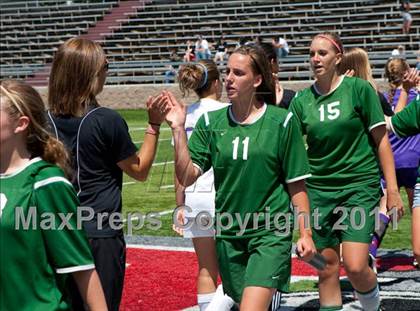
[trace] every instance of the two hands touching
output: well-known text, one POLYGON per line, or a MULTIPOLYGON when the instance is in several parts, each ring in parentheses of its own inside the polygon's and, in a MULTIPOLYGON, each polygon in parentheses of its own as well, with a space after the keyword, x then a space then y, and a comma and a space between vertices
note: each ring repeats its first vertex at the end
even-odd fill
POLYGON ((149 97, 146 104, 147 109, 149 118, 149 123, 152 125, 159 125, 165 121, 166 121, 172 130, 182 128, 183 130, 184 126, 186 117, 186 107, 183 103, 178 101, 172 93, 168 91, 164 91, 159 95, 154 97, 150 96, 149 97))

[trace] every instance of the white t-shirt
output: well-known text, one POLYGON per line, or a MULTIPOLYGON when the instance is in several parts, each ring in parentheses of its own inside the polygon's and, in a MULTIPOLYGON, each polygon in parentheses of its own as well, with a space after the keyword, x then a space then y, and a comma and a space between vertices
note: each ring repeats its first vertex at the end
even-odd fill
POLYGON ((283 38, 280 37, 278 43, 284 47, 282 47, 288 54, 289 52, 289 47, 287 41, 283 38))
POLYGON ((202 39, 201 42, 198 40, 197 39, 196 46, 196 50, 199 50, 200 48, 204 49, 204 51, 208 50, 209 48, 208 41, 206 39, 202 39))
MULTIPOLYGON (((213 169, 210 169, 198 178, 194 184, 185 189, 185 205, 191 207, 192 212, 185 211, 185 217, 195 217, 200 211, 205 211, 214 216, 215 206, 215 195, 214 182, 213 169)), ((230 104, 220 102, 212 99, 204 98, 188 106, 185 127, 188 139, 190 138, 197 122, 202 115, 207 112, 218 110, 225 107, 230 104)))

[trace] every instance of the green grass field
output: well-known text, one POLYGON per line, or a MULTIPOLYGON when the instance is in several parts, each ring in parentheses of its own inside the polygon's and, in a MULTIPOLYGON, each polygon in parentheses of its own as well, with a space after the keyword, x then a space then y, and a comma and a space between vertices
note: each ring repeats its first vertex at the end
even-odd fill
MULTIPOLYGON (((140 213, 145 216, 149 213, 149 218, 145 218, 143 225, 140 221, 133 221, 133 225, 137 225, 137 229, 127 233, 138 235, 177 236, 172 230, 172 215, 171 211, 176 207, 175 203, 173 181, 173 150, 171 144, 171 132, 167 125, 162 126, 157 154, 154 165, 146 182, 137 182, 125 175, 124 177, 123 196, 123 213, 140 213), (160 230, 156 230, 156 223, 150 221, 150 217, 161 222, 160 230), (160 212, 167 212, 160 216, 150 215, 150 213, 158 213, 160 212)), ((393 249, 411 248, 410 212, 406 208, 406 214, 398 225, 397 230, 389 230, 381 247, 393 249)), ((147 113, 143 110, 118 110, 127 122, 129 127, 132 138, 137 146, 141 145, 144 135, 145 128, 147 125, 147 113)), ((406 207, 407 205, 407 199, 404 192, 403 197, 406 207)))

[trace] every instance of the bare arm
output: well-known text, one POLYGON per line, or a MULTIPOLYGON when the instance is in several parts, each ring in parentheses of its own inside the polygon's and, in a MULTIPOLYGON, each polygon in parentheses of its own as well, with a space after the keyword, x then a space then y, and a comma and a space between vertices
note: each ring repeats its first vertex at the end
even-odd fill
POLYGON ((104 311, 108 310, 107 307, 106 302, 101 284, 99 278, 95 269, 90 270, 80 271, 72 273, 72 275, 77 285, 82 298, 85 303, 89 308, 90 311, 104 311))
POLYGON ((395 167, 393 155, 389 141, 385 126, 381 125, 376 127, 371 130, 371 134, 373 138, 378 149, 378 154, 383 173, 387 186, 387 210, 391 210, 395 206, 400 217, 404 214, 403 206, 398 187, 396 179, 395 167))
POLYGON ((194 183, 201 174, 200 169, 193 165, 188 149, 187 136, 184 128, 186 115, 186 110, 184 105, 178 102, 171 92, 164 92, 163 94, 168 97, 172 107, 166 118, 167 122, 171 128, 174 141, 175 155, 175 169, 176 177, 180 184, 186 187, 194 183))
POLYGON ((155 157, 158 143, 160 124, 163 122, 166 115, 170 108, 166 99, 160 95, 155 98, 149 97, 147 102, 147 106, 149 117, 149 125, 146 131, 143 144, 137 153, 117 163, 117 164, 126 174, 135 179, 141 181, 145 181, 147 178, 155 157))
POLYGON ((299 227, 300 237, 297 243, 297 250, 304 260, 310 260, 316 252, 316 248, 312 239, 312 232, 310 222, 310 209, 309 200, 307 194, 304 180, 302 180, 287 184, 288 188, 294 208, 297 209, 298 221, 299 227))

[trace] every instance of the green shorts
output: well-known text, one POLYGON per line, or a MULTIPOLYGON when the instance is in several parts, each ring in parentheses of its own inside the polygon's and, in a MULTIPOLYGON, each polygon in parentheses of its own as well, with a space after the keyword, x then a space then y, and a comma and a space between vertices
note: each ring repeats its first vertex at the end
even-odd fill
POLYGON ((333 247, 344 241, 353 242, 370 243, 375 225, 375 209, 379 209, 379 203, 382 192, 379 184, 367 185, 363 187, 356 187, 343 190, 326 191, 308 187, 308 195, 310 200, 312 217, 311 222, 313 233, 313 239, 318 250, 328 247, 333 247))
POLYGON ((224 291, 228 295, 238 303, 240 303, 244 288, 250 286, 255 286, 271 288, 275 288, 280 291, 288 291, 291 271, 291 258, 292 236, 262 235, 264 236, 236 239, 216 238, 216 246, 221 277, 224 291))

